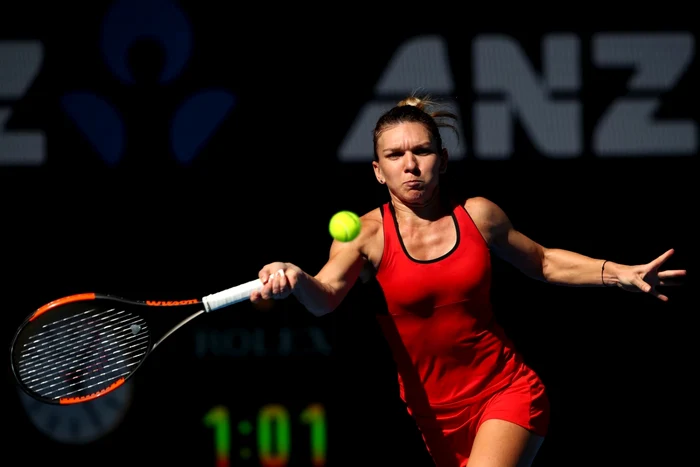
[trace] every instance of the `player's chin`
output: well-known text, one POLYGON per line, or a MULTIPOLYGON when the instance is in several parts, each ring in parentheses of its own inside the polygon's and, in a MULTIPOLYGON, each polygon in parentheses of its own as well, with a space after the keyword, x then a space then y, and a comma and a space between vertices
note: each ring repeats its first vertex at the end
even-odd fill
POLYGON ((429 198, 425 190, 417 189, 408 190, 404 192, 403 199, 404 203, 408 205, 415 205, 419 206, 425 203, 429 198))

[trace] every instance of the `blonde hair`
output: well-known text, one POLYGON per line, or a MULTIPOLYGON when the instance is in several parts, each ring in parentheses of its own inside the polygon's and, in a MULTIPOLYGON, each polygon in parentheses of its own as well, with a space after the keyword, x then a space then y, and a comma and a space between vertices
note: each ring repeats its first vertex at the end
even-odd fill
POLYGON ((440 103, 427 94, 420 96, 415 92, 401 100, 393 107, 380 116, 373 131, 374 160, 378 160, 377 147, 378 139, 385 130, 400 123, 411 122, 419 123, 425 126, 440 151, 444 147, 439 129, 445 127, 452 129, 458 137, 459 135, 455 124, 458 119, 457 115, 450 111, 442 108, 440 103))

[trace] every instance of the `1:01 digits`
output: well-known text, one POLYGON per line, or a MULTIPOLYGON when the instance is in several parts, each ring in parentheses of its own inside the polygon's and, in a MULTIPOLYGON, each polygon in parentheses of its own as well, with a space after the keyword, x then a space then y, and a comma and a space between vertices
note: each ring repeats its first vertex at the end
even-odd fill
MULTIPOLYGON (((286 467, 290 461, 292 432, 290 410, 282 404, 267 404, 260 408, 257 413, 256 427, 254 427, 247 421, 239 421, 238 430, 243 434, 256 433, 257 455, 261 467, 286 467)), ((326 463, 326 454, 327 448, 325 411, 323 405, 315 403, 304 408, 299 415, 299 419, 303 424, 308 425, 310 461, 313 467, 323 467, 326 463)), ((203 418, 203 423, 213 430, 216 461, 216 467, 230 467, 231 451, 231 419, 229 411, 225 406, 217 405, 210 409, 203 418)), ((249 458, 251 454, 250 449, 244 447, 240 453, 241 458, 249 458)))

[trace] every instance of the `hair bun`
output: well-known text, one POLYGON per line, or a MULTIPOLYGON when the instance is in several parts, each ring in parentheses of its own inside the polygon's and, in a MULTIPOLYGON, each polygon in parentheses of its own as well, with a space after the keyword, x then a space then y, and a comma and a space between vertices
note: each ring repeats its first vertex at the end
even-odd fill
POLYGON ((420 109, 420 110, 424 110, 426 104, 423 99, 420 98, 415 96, 411 96, 401 100, 398 104, 398 106, 414 106, 420 109))

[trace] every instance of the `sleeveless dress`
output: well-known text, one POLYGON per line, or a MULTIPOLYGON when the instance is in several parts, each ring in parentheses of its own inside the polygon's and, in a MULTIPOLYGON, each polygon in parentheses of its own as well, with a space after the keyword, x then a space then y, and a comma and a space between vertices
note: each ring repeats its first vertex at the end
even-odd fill
POLYGON ((389 314, 376 316, 397 365, 400 395, 421 431, 427 447, 438 466, 454 467, 466 465, 476 432, 482 422, 490 418, 506 419, 544 437, 549 419, 549 405, 542 382, 532 369, 526 366, 494 316, 490 300, 491 260, 488 245, 462 204, 451 202, 451 214, 457 234, 454 247, 442 256, 431 260, 416 260, 409 255, 401 239, 393 206, 389 203, 382 206, 384 238, 384 251, 376 274, 389 314))

